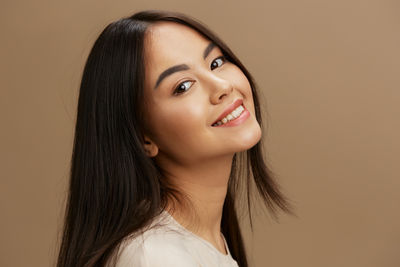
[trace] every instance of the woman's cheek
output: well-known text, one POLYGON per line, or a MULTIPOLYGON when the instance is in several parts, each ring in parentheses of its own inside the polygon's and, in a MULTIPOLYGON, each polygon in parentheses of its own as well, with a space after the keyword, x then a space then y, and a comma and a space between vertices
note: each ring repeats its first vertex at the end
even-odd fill
POLYGON ((247 107, 250 112, 251 110, 251 113, 255 114, 254 106, 254 102, 252 93, 251 86, 248 79, 247 78, 241 70, 241 69, 236 66, 235 67, 235 74, 234 76, 235 86, 239 91, 242 95, 244 97, 245 105, 247 104, 247 107))
POLYGON ((172 141, 174 139, 180 139, 184 141, 183 139, 187 139, 194 136, 199 130, 199 125, 202 125, 200 113, 200 108, 196 105, 187 105, 178 104, 170 106, 180 107, 178 108, 168 108, 159 112, 163 115, 159 117, 161 122, 159 129, 160 133, 164 133, 164 139, 172 141))

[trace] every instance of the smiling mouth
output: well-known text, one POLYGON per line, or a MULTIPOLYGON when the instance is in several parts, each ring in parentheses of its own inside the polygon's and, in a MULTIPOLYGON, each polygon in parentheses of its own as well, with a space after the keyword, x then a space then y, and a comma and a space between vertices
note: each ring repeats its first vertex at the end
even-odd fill
POLYGON ((227 106, 224 110, 216 120, 211 126, 218 126, 228 122, 234 119, 239 116, 240 116, 240 113, 244 111, 240 109, 244 108, 243 101, 243 99, 239 98, 237 98, 237 99, 227 106), (238 108, 240 107, 238 106, 242 106, 242 108, 238 108), (229 117, 227 116, 230 115, 229 117))
POLYGON ((237 107, 237 108, 220 120, 219 120, 211 125, 214 127, 219 126, 226 124, 231 121, 233 121, 242 115, 245 110, 244 106, 242 104, 237 107))

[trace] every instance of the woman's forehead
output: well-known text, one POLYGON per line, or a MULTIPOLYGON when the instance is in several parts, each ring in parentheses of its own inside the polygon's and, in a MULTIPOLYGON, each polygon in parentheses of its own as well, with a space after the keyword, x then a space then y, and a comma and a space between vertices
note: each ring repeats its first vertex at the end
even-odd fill
POLYGON ((150 26, 147 37, 146 50, 147 50, 146 57, 151 62, 156 62, 159 64, 166 63, 169 61, 175 62, 183 60, 191 60, 190 57, 197 57, 201 58, 201 53, 210 41, 202 36, 202 35, 195 30, 187 26, 178 23, 170 22, 160 22, 150 26))

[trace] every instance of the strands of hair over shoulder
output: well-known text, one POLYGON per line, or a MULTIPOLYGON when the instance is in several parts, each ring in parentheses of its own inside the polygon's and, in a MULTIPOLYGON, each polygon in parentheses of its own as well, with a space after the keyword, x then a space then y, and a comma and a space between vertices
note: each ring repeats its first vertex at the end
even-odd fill
MULTIPOLYGON (((146 30, 151 24, 162 21, 177 22, 192 28, 219 46, 225 57, 240 68, 249 80, 252 90, 257 121, 262 124, 259 99, 253 78, 243 65, 223 41, 201 23, 181 13, 156 10, 146 10, 111 23, 102 32, 93 45, 84 68, 80 89, 70 175, 69 190, 62 238, 57 263, 57 267, 86 266, 113 266, 117 257, 117 253, 124 239, 146 226, 166 207, 167 198, 181 199, 180 192, 164 181, 162 171, 145 152, 143 147, 144 139, 143 111, 144 107, 144 55, 146 30)), ((274 215, 279 210, 293 214, 290 204, 281 192, 265 162, 261 141, 249 150, 235 154, 226 198, 223 209, 221 227, 233 257, 241 267, 248 267, 245 250, 239 224, 236 204, 240 191, 244 192, 250 221, 253 194, 258 194, 269 211, 274 215), (256 186, 257 192, 251 192, 251 183, 256 186)))

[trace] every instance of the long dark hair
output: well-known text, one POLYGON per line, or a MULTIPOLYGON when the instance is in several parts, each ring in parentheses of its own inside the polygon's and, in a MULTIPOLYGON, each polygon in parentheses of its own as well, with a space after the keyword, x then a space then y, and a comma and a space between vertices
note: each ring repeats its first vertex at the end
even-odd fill
MULTIPOLYGON (((251 75, 224 42, 200 22, 181 13, 156 10, 146 10, 116 21, 106 27, 95 42, 86 62, 80 87, 75 134, 71 165, 69 189, 63 234, 57 263, 57 267, 74 266, 103 266, 115 257, 123 239, 149 224, 166 206, 166 198, 178 192, 161 180, 162 172, 153 159, 148 157, 144 150, 143 102, 144 92, 144 40, 147 28, 154 22, 167 21, 183 24, 194 29, 217 45, 229 61, 237 65, 249 80, 252 90, 257 121, 262 126, 260 105, 255 83, 251 75)), ((263 158, 262 141, 248 150, 234 155, 227 193, 223 208, 221 227, 233 257, 241 267, 248 266, 244 245, 239 225, 237 201, 243 191, 251 224, 252 218, 251 214, 252 196, 251 185, 255 183, 256 191, 271 214, 276 214, 279 209, 292 214, 291 205, 281 192, 263 158)))

